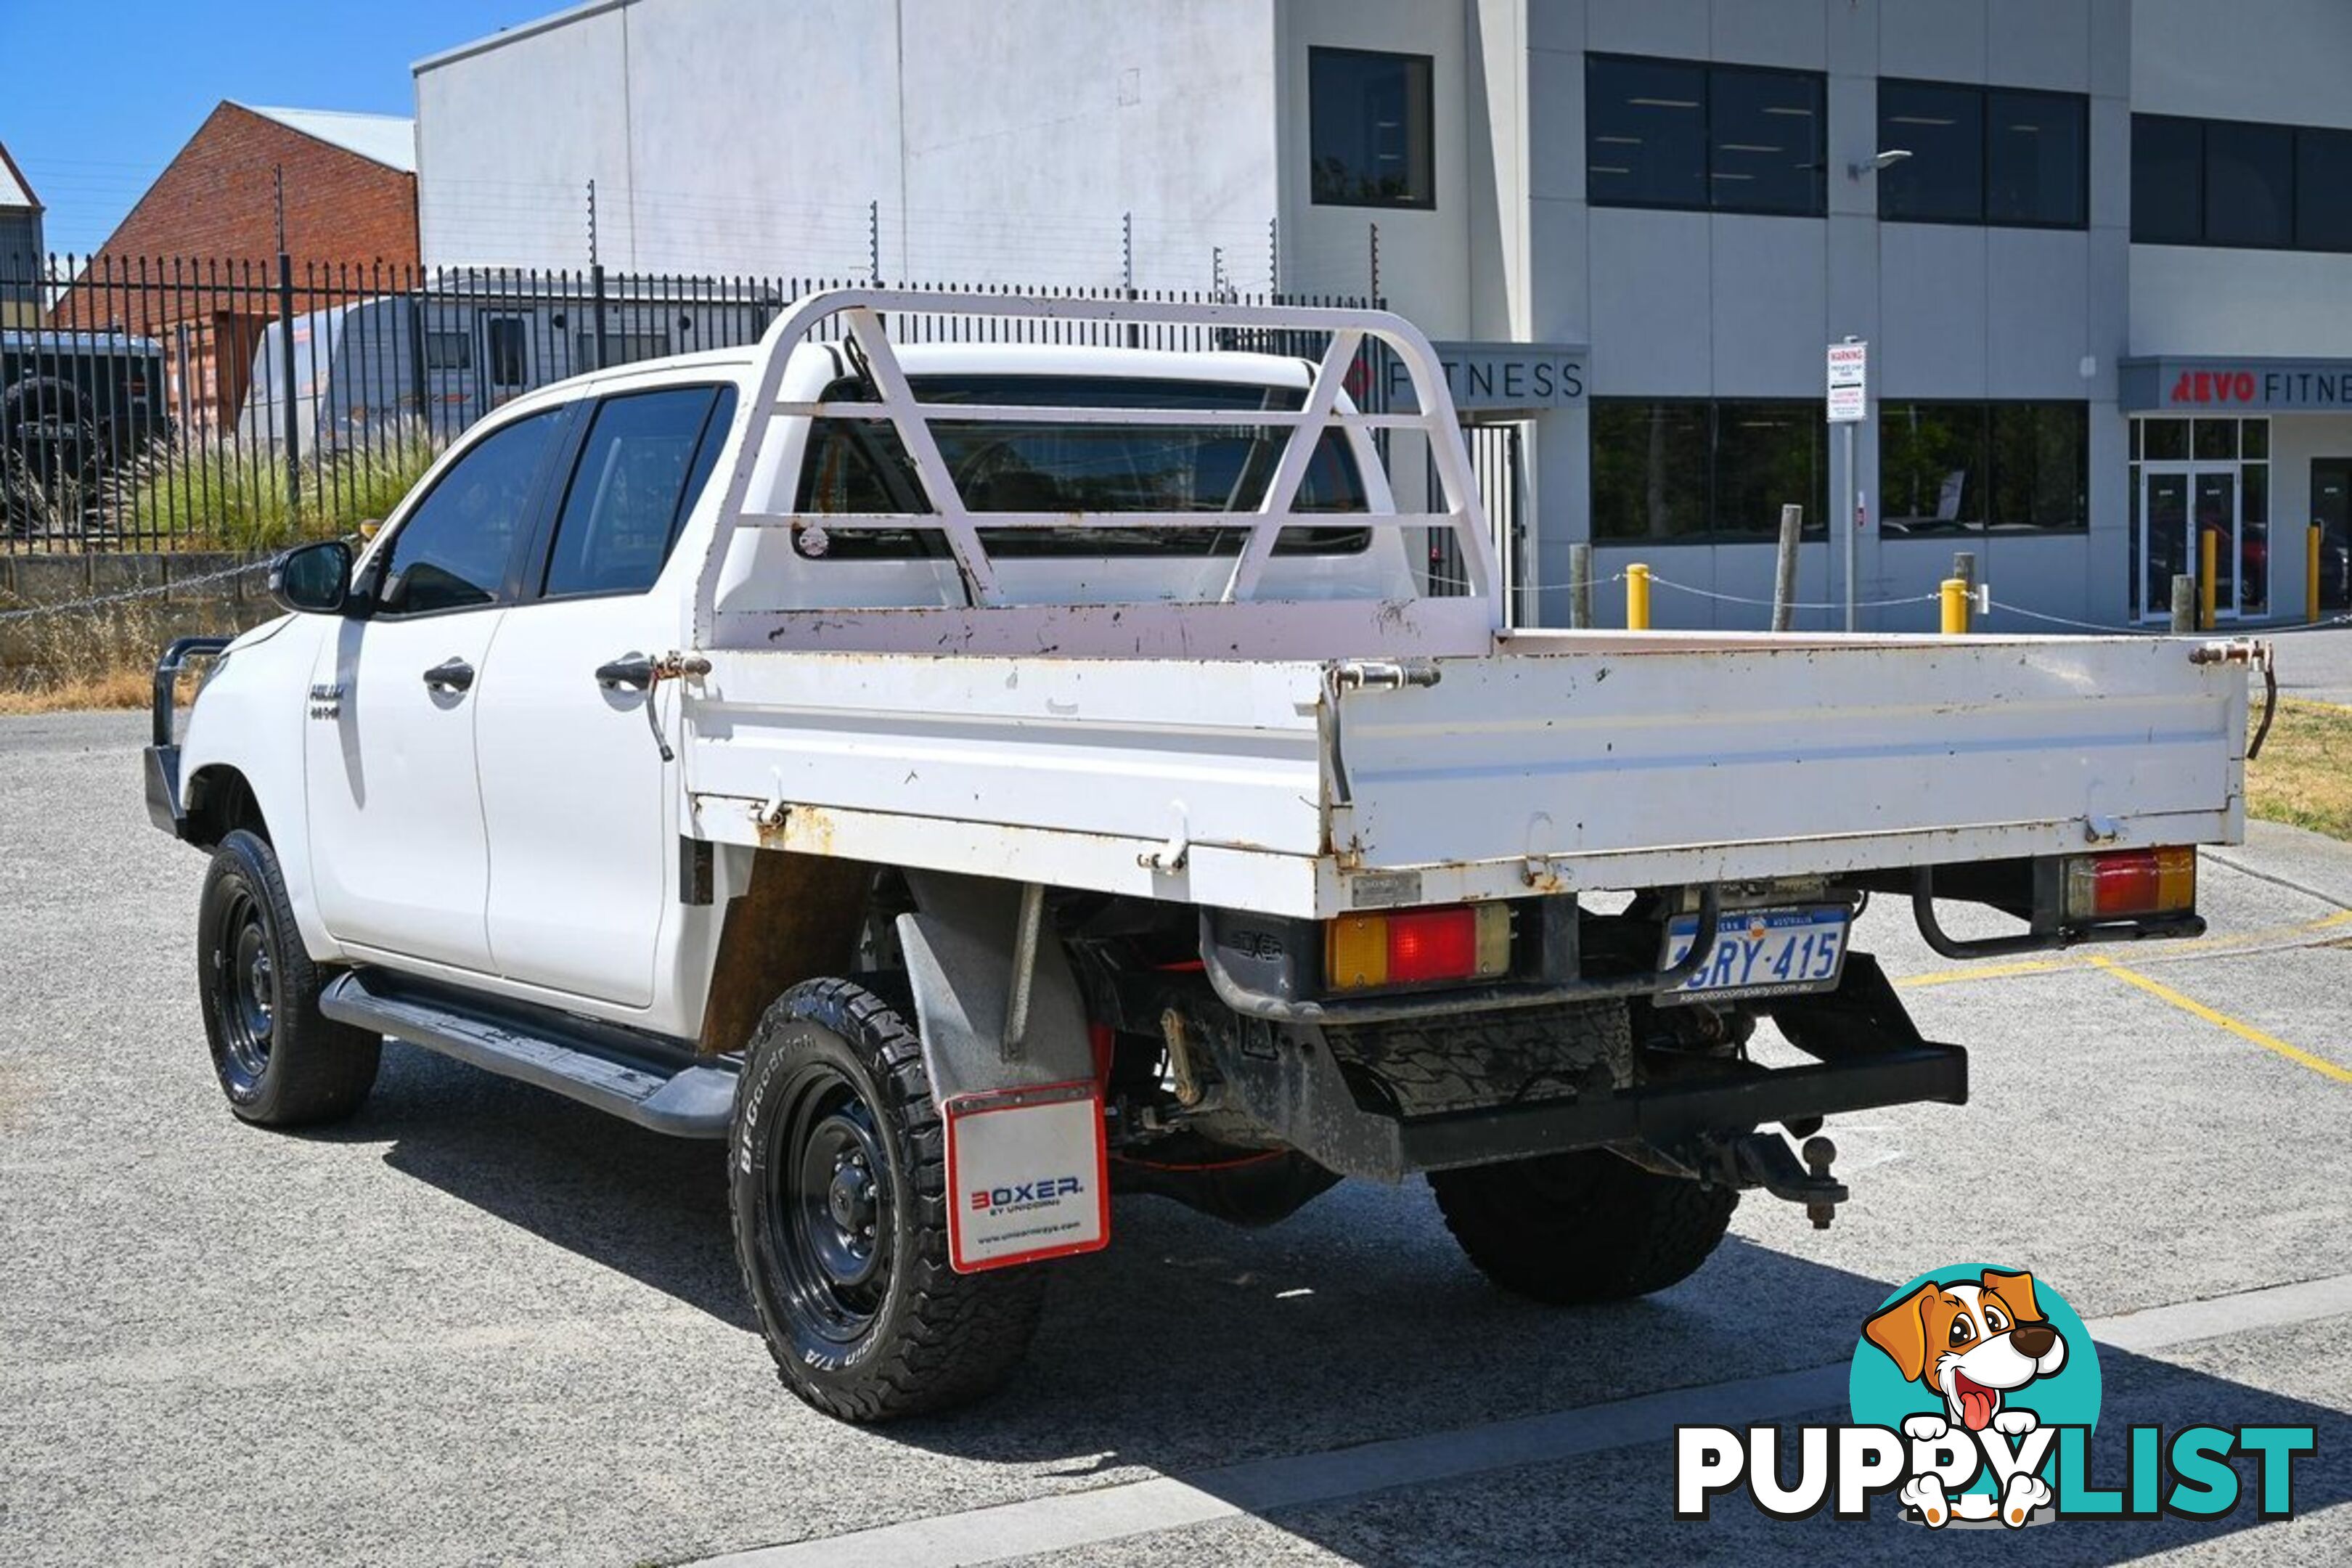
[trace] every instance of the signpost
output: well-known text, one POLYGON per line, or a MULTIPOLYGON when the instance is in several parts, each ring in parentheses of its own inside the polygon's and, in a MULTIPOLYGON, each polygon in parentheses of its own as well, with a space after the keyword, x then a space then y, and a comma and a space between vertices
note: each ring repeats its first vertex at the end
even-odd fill
POLYGON ((1851 336, 1827 346, 1826 369, 1826 411, 1829 423, 1843 426, 1843 482, 1842 513, 1845 533, 1844 563, 1845 631, 1858 630, 1857 608, 1858 538, 1861 523, 1856 503, 1855 426, 1867 418, 1866 366, 1867 343, 1851 336))

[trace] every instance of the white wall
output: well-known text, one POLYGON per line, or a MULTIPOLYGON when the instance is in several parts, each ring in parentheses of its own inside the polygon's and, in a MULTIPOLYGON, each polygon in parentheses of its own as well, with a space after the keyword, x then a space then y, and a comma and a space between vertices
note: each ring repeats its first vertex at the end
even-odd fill
MULTIPOLYGON (((1474 166, 1490 179, 1491 143, 1485 127, 1472 130, 1470 74, 1486 69, 1486 52, 1473 67, 1467 11, 1460 0, 1278 0, 1279 46, 1285 73, 1278 151, 1282 169, 1294 175, 1283 183, 1284 282, 1299 291, 1362 294, 1370 286, 1370 226, 1378 227, 1381 293, 1434 337, 1465 337, 1470 333, 1471 213, 1481 205, 1471 182, 1474 166), (1433 58, 1435 207, 1430 211, 1316 205, 1310 199, 1308 126, 1308 50, 1318 46, 1426 54, 1433 58)), ((1487 222, 1496 220, 1491 194, 1484 205, 1487 222)))
POLYGON ((1207 288, 1219 246, 1234 284, 1265 288, 1276 197, 1274 0, 1076 6, 1048 0, 602 0, 421 65, 416 71, 422 243, 427 263, 488 262, 573 268, 586 262, 585 183, 597 181, 601 259, 620 269, 860 275, 867 268, 869 203, 879 203, 882 272, 891 278, 1114 284, 1121 280, 1121 214, 1134 214, 1138 285, 1207 288))

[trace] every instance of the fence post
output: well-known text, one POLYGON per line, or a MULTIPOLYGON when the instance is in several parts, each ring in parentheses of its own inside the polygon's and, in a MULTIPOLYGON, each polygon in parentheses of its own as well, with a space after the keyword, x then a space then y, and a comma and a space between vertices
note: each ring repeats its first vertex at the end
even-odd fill
POLYGON ((596 363, 591 368, 600 371, 607 368, 609 360, 605 300, 606 295, 604 268, 600 262, 590 268, 593 351, 596 363))
POLYGON ((1626 591, 1627 629, 1632 630, 1650 630, 1651 609, 1650 603, 1651 570, 1646 564, 1633 563, 1626 568, 1626 591))
POLYGON ((2186 574, 2175 575, 2172 580, 2171 606, 2171 630, 2175 633, 2188 633, 2195 630, 2199 593, 2197 579, 2186 574))
POLYGON ((301 487, 300 445, 298 428, 297 363, 294 338, 294 300, 290 254, 282 247, 278 254, 278 300, 281 335, 281 372, 283 383, 286 475, 290 513, 299 521, 302 504, 301 487))
POLYGON ((2210 631, 2215 626, 2216 606, 2218 531, 2200 528, 2199 586, 2199 629, 2210 631))
POLYGON ((1939 584, 1941 616, 1940 633, 1948 636, 1963 636, 1969 632, 1969 584, 1956 574, 1939 584))
POLYGON ((1797 581, 1798 555, 1801 529, 1802 506, 1784 503, 1780 511, 1773 609, 1771 614, 1770 629, 1777 634, 1790 630, 1797 581))
POLYGON ((2322 554, 2322 528, 2315 522, 2306 531, 2306 552, 2305 617, 2307 622, 2316 623, 2320 617, 2320 576, 2322 554))
POLYGON ((1570 623, 1572 629, 1590 629, 1593 627, 1591 590, 1592 584, 1592 547, 1588 542, 1570 544, 1569 552, 1570 585, 1570 623))

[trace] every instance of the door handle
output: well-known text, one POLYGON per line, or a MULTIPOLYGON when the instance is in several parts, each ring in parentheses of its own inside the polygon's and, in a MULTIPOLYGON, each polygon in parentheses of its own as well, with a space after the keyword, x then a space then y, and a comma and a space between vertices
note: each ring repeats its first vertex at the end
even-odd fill
POLYGON ((654 661, 647 656, 632 654, 604 663, 595 669, 595 678, 599 685, 605 689, 625 689, 642 691, 652 686, 656 672, 654 661))
POLYGON ((461 658, 454 657, 425 671, 423 679, 428 689, 437 693, 458 694, 467 691, 475 680, 475 668, 461 658))

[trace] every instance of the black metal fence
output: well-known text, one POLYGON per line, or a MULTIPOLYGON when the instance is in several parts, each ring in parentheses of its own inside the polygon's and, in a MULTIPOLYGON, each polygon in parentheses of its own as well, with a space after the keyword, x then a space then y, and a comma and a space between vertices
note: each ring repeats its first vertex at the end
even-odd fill
MULTIPOLYGON (((140 261, 52 258, 37 279, 0 278, 0 300, 33 300, 0 321, 0 552, 202 548, 257 551, 384 515, 454 436, 512 396, 579 373, 682 352, 751 344, 793 300, 814 289, 867 279, 607 274, 604 269, 407 268, 178 258, 140 261)), ((966 339, 1115 343, 1177 349, 1237 345, 1205 330, 1157 325, 925 318, 893 324, 914 342, 966 339)), ((1363 305, 1366 300, 1136 289, 947 285, 980 291, 1160 301, 1363 305)), ((1388 381, 1375 358, 1352 381, 1368 404, 1388 381)), ((1251 342, 1247 346, 1309 353, 1321 344, 1251 342)))

